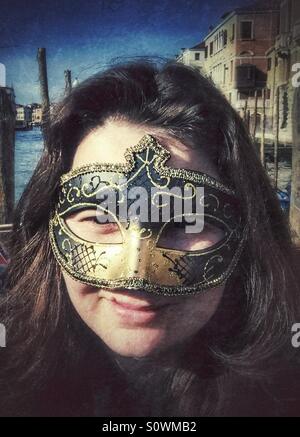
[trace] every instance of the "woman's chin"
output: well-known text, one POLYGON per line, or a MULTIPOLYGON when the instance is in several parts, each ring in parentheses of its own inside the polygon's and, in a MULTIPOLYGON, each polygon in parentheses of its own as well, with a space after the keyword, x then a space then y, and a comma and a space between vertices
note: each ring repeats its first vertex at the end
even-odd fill
POLYGON ((134 357, 138 358, 145 357, 149 357, 154 355, 158 352, 165 349, 167 346, 165 343, 163 333, 157 330, 148 332, 142 332, 146 330, 136 330, 132 331, 125 329, 121 329, 109 335, 106 333, 102 333, 101 338, 105 344, 112 352, 125 357, 134 357))

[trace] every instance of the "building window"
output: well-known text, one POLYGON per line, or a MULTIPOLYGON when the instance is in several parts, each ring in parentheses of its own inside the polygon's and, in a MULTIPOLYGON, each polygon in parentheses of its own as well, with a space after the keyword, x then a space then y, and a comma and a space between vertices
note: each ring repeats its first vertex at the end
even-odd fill
POLYGON ((230 78, 231 82, 233 82, 234 72, 234 63, 235 62, 231 61, 230 74, 230 78))
POLYGON ((231 40, 234 41, 235 37, 235 24, 232 24, 232 35, 231 40))
POLYGON ((252 89, 255 87, 256 83, 256 66, 253 64, 241 64, 236 67, 236 88, 237 88, 242 91, 245 91, 245 89, 252 89))
POLYGON ((224 30, 223 37, 223 43, 225 47, 227 45, 228 35, 227 30, 224 30))
POLYGON ((211 42, 210 45, 210 56, 214 55, 213 54, 213 42, 211 42))
POLYGON ((269 58, 268 59, 267 69, 269 72, 272 68, 272 58, 271 57, 269 58))
POLYGON ((200 53, 195 53, 195 61, 199 61, 200 59, 200 53))
POLYGON ((253 22, 251 21, 242 21, 241 24, 241 39, 244 40, 252 39, 253 37, 253 22))
POLYGON ((227 68, 226 64, 224 64, 223 71, 223 84, 226 84, 227 80, 227 74, 228 66, 227 68))
POLYGON ((208 46, 205 46, 205 58, 209 57, 208 56, 208 46))

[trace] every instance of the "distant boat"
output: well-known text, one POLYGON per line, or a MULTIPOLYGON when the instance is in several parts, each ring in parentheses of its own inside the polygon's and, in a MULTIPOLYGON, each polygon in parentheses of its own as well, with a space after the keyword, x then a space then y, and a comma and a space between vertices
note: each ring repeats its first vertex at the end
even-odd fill
POLYGON ((17 121, 15 126, 15 130, 20 131, 25 131, 32 130, 32 124, 28 122, 22 121, 17 121))
POLYGON ((289 212, 290 204, 290 183, 289 186, 286 190, 281 190, 277 189, 276 191, 278 200, 279 200, 281 208, 285 213, 287 213, 289 212))

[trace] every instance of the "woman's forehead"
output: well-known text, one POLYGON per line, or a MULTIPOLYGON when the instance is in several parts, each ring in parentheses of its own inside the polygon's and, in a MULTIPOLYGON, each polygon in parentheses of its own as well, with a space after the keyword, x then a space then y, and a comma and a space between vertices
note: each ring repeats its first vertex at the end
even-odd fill
POLYGON ((154 136, 162 146, 169 150, 171 157, 167 165, 177 168, 185 168, 206 173, 220 180, 217 170, 215 169, 205 153, 197 148, 193 149, 185 145, 178 139, 168 136, 166 132, 153 128, 118 120, 108 120, 104 125, 95 129, 86 136, 78 146, 73 158, 72 169, 86 165, 94 162, 103 163, 125 163, 125 153, 126 149, 138 143, 145 134, 150 134, 154 136))

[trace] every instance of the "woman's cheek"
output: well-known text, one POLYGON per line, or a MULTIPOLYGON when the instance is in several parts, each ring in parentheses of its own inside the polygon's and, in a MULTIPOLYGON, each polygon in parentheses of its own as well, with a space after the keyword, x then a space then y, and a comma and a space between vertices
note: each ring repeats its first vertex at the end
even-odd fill
POLYGON ((207 290, 200 294, 188 297, 185 303, 177 308, 175 305, 174 310, 176 310, 176 323, 181 326, 181 329, 186 330, 186 334, 191 330, 190 334, 194 334, 204 326, 216 312, 222 298, 225 286, 222 286, 207 290))

